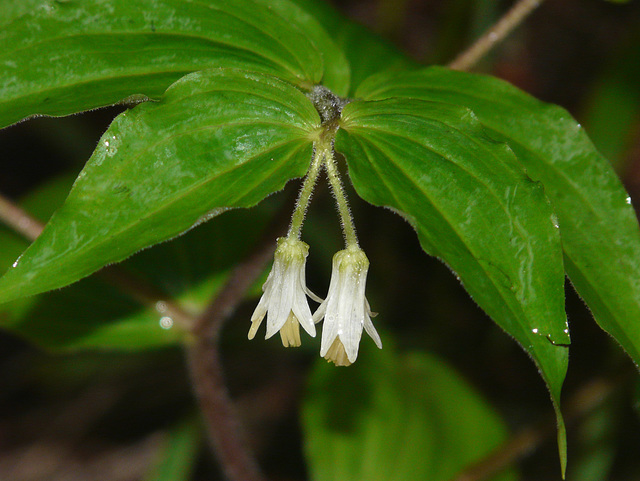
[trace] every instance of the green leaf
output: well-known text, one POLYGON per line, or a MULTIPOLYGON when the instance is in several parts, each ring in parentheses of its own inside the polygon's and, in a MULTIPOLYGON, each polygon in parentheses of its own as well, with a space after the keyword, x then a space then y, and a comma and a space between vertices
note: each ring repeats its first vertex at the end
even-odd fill
POLYGON ((349 68, 344 56, 317 22, 303 10, 286 0, 199 0, 98 0, 89 2, 73 0, 43 2, 40 7, 10 23, 0 31, 0 44, 4 45, 0 58, 0 128, 32 115, 64 115, 116 103, 124 99, 139 101, 147 97, 157 99, 175 81, 189 72, 220 66, 250 66, 250 70, 274 74, 301 87, 308 87, 321 81, 338 95, 346 94, 349 83, 349 68))
POLYGON ((566 373, 569 338, 564 305, 564 277, 560 240, 551 209, 542 186, 528 177, 509 148, 488 138, 481 125, 468 109, 419 100, 391 99, 377 102, 359 101, 348 104, 343 110, 341 127, 336 138, 336 149, 345 155, 354 187, 360 196, 373 204, 390 207, 405 217, 416 230, 422 246, 426 252, 443 260, 459 277, 465 288, 479 305, 532 356, 548 386, 558 414, 561 450, 565 445, 565 434, 559 409, 560 391, 566 373))
POLYGON ((13 1, 5 0, 0 3, 0 25, 5 26, 12 22, 16 19, 26 14, 34 11, 43 6, 44 2, 41 0, 29 0, 13 1))
POLYGON ((180 422, 167 433, 167 437, 164 444, 158 454, 158 458, 156 463, 149 475, 145 476, 144 481, 190 481, 194 469, 197 456, 202 444, 202 429, 200 420, 195 416, 190 416, 180 422))
MULTIPOLYGON (((35 189, 21 200, 19 204, 24 209, 35 219, 44 222, 48 220, 56 208, 62 205, 75 177, 70 175, 62 175, 35 189)), ((21 253, 30 245, 23 237, 4 225, 0 223, 0 274, 9 269, 21 253)), ((37 303, 37 298, 25 298, 0 307, 0 325, 5 325, 17 317, 22 316, 37 303)))
POLYGON ((118 262, 143 248, 174 237, 227 209, 254 205, 268 195, 281 189, 289 179, 302 176, 308 167, 312 148, 310 134, 319 126, 319 116, 310 101, 294 87, 273 77, 234 69, 217 69, 191 74, 173 85, 161 102, 143 104, 119 116, 104 135, 89 162, 78 178, 65 204, 53 217, 41 235, 0 281, 0 303, 68 285, 110 263, 118 262))
POLYGON ((574 286, 591 310, 598 324, 619 342, 636 364, 640 364, 640 237, 637 219, 629 198, 610 165, 597 151, 579 124, 562 108, 539 101, 503 81, 489 77, 458 72, 440 68, 430 68, 414 73, 373 78, 358 90, 359 96, 372 100, 393 97, 402 97, 450 103, 469 107, 483 124, 492 131, 492 136, 508 142, 532 179, 542 182, 558 218, 564 252, 566 271, 574 286))
POLYGON ((388 70, 416 69, 419 65, 394 46, 363 26, 346 18, 343 14, 337 11, 328 2, 313 0, 291 0, 313 15, 322 25, 327 32, 331 32, 332 38, 345 54, 351 69, 351 88, 348 96, 353 96, 358 85, 371 75, 388 70))
MULTIPOLYGON (((185 334, 178 324, 170 328, 162 308, 141 305, 104 277, 90 277, 69 288, 14 301, 0 306, 0 326, 50 351, 74 351, 90 349, 131 350, 148 349, 183 342, 185 334)), ((249 210, 239 209, 228 212, 179 238, 147 250, 123 262, 118 269, 182 305, 187 311, 200 312, 225 282, 235 263, 246 254, 262 231, 267 221, 273 214, 273 201, 249 210)), ((74 178, 66 176, 54 180, 28 196, 21 205, 44 221, 48 218, 56 207, 62 204, 74 178)), ((29 244, 11 232, 0 228, 0 272, 11 265, 20 252, 29 244)))
MULTIPOLYGON (((373 352, 363 345, 366 361, 341 370, 321 360, 317 362, 303 406, 303 425, 306 452, 311 479, 315 481, 411 481, 416 480, 447 481, 470 464, 484 457, 505 440, 507 433, 504 425, 496 414, 477 393, 441 359, 420 352, 398 356, 385 340, 385 349, 373 352)), ((491 479, 504 481, 516 479, 514 473, 510 472, 491 479)))

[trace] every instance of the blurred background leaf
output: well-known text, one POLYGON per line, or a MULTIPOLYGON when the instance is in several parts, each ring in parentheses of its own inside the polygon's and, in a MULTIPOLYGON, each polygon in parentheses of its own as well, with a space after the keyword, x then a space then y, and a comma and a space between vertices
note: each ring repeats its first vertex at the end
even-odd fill
POLYGON ((164 445, 157 454, 157 464, 143 481, 187 481, 191 479, 198 453, 202 446, 203 436, 201 423, 198 416, 190 416, 178 422, 167 434, 164 445))
MULTIPOLYGON (((447 481, 464 468, 486 455, 507 438, 507 428, 489 405, 456 373, 441 359, 423 352, 399 354, 386 339, 383 351, 374 351, 367 341, 363 347, 366 366, 356 365, 349 369, 338 369, 319 359, 311 375, 306 401, 302 409, 305 449, 309 462, 310 478, 315 481, 380 481, 393 479, 399 481, 422 479, 433 481, 447 481)), ((491 479, 503 481, 519 479, 513 471, 491 479)))

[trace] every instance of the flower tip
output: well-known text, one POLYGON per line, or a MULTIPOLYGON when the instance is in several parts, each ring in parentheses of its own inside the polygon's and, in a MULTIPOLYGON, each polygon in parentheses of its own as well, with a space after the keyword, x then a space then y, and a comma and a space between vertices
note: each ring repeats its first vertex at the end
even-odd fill
POLYGON ((338 337, 336 337, 324 357, 328 362, 333 362, 337 366, 348 366, 352 364, 347 355, 345 348, 343 344, 338 337))
POLYGON ((251 326, 248 333, 248 339, 251 340, 256 336, 257 331, 261 325, 266 313, 258 306, 254 312, 251 318, 251 326))
POLYGON ((298 347, 301 345, 300 330, 300 325, 297 319, 293 313, 290 313, 284 325, 280 330, 280 334, 282 341, 284 347, 298 347))
POLYGON ((253 322, 248 333, 248 339, 250 340, 254 339, 255 336, 260 325, 260 322, 253 322))

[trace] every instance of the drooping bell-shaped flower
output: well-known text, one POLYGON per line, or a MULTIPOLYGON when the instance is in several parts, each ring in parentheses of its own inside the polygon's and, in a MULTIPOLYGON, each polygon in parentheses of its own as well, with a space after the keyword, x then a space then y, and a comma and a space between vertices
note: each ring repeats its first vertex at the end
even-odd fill
POLYGON ((381 340, 371 321, 373 314, 365 296, 366 280, 369 262, 364 252, 355 244, 335 254, 333 258, 331 281, 326 299, 322 302, 313 316, 313 321, 317 323, 324 317, 320 355, 339 366, 347 366, 356 361, 363 327, 378 347, 382 348, 381 340))
POLYGON ((279 331, 285 347, 301 345, 299 325, 303 327, 308 334, 314 337, 316 332, 307 299, 307 295, 319 302, 323 301, 307 289, 305 279, 305 266, 309 248, 307 244, 295 238, 285 237, 277 240, 278 245, 275 253, 273 266, 263 287, 263 294, 251 318, 252 323, 248 335, 249 339, 253 339, 265 316, 267 317, 266 340, 279 331))

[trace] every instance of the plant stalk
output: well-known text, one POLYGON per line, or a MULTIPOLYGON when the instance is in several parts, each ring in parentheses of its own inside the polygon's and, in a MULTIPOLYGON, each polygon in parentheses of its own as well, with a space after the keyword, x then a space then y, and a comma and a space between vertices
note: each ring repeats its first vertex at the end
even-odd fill
POLYGON ((457 70, 466 71, 471 68, 493 48, 502 41, 530 15, 544 0, 519 0, 492 26, 477 40, 467 49, 457 56, 448 66, 453 69, 457 70))
POLYGON ((347 198, 342 184, 333 153, 333 145, 325 145, 323 149, 325 153, 325 164, 327 171, 327 175, 334 195, 341 220, 344 235, 345 239, 346 247, 358 246, 358 241, 354 223, 349 207, 347 198))
POLYGON ((298 197, 287 236, 290 238, 300 239, 302 227, 306 213, 318 176, 324 154, 322 150, 314 146, 314 155, 308 172, 306 176, 298 197))

